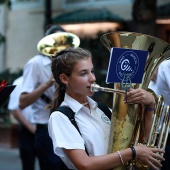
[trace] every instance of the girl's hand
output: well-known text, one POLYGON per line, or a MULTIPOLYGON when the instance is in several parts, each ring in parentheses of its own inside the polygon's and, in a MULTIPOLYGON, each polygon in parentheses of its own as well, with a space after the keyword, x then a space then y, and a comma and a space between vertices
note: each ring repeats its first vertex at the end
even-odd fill
POLYGON ((151 148, 141 144, 138 145, 134 147, 136 151, 136 159, 140 160, 141 162, 142 163, 151 167, 152 169, 157 170, 162 166, 161 161, 163 161, 166 159, 162 158, 164 157, 160 155, 160 153, 164 154, 164 150, 162 149, 155 148, 151 148))
POLYGON ((128 104, 135 104, 135 103, 139 104, 148 105, 150 107, 154 107, 155 103, 155 99, 153 95, 149 92, 146 91, 146 90, 138 88, 139 89, 129 89, 129 91, 127 93, 125 102, 128 104))

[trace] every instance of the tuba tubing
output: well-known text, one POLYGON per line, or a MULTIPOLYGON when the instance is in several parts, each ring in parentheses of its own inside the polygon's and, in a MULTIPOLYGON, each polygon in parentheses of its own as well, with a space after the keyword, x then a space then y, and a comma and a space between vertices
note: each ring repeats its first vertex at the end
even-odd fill
MULTIPOLYGON (((166 107, 166 112, 168 112, 167 121, 166 127, 165 130, 164 137, 162 141, 164 141, 162 143, 162 147, 164 150, 167 142, 169 132, 170 124, 170 105, 166 107)), ((162 153, 161 155, 163 155, 162 153)))
MULTIPOLYGON (((156 147, 160 148, 165 149, 166 144, 168 136, 170 124, 170 106, 167 106, 165 112, 165 113, 163 116, 164 99, 162 95, 160 95, 157 97, 155 93, 150 89, 147 90, 152 93, 155 96, 156 100, 156 106, 153 118, 151 129, 149 135, 148 141, 146 145, 149 147, 156 147), (163 121, 161 125, 161 129, 159 133, 159 126, 163 117, 163 121)), ((102 87, 95 83, 93 83, 92 85, 91 83, 90 91, 92 92, 96 92, 101 91, 121 94, 125 94, 125 91, 102 87)), ((140 134, 139 132, 141 127, 140 128, 140 124, 136 129, 137 132, 135 137, 134 138, 134 145, 137 145, 140 134)), ((136 169, 147 170, 150 168, 146 165, 138 162, 133 161, 138 165, 138 168, 136 169)), ((162 153, 161 155, 163 155, 162 153)))
POLYGON ((158 148, 162 148, 165 149, 165 147, 168 135, 169 130, 170 118, 170 106, 167 106, 165 110, 165 112, 161 128, 158 140, 158 148))
POLYGON ((156 99, 156 106, 154 114, 151 128, 147 144, 147 146, 154 147, 157 137, 159 133, 158 130, 159 132, 159 126, 161 119, 161 117, 164 115, 162 115, 164 103, 164 99, 162 95, 159 95, 156 99))
MULTIPOLYGON (((133 145, 135 145, 139 142, 140 143, 148 144, 147 143, 144 130, 144 114, 145 106, 137 104, 125 104, 123 101, 124 93, 117 93, 123 90, 119 82, 114 84, 114 89, 117 90, 100 89, 106 91, 111 92, 115 91, 115 94, 113 98, 111 126, 108 149, 108 153, 116 152, 116 151, 125 149, 133 145)), ((134 83, 132 88, 136 89, 137 88, 141 88, 147 90, 151 78, 154 72, 162 61, 170 58, 170 44, 158 38, 144 34, 132 32, 127 32, 123 31, 121 32, 110 32, 105 34, 101 36, 100 40, 103 46, 111 52, 111 48, 127 48, 137 50, 144 50, 148 51, 148 56, 146 62, 142 79, 142 81, 140 84, 134 83)), ((153 133, 156 133, 156 130, 159 125, 156 124, 160 122, 159 115, 158 118, 155 114, 155 127, 153 129, 153 133)), ((134 168, 141 169, 145 166, 139 162, 134 162, 134 168)), ((129 163, 124 166, 121 166, 113 169, 117 170, 125 170, 130 165, 129 163)), ((154 134, 152 138, 151 144, 154 145, 155 139, 155 134, 154 134)), ((159 134, 162 140, 166 140, 166 136, 165 133, 162 138, 159 134)))

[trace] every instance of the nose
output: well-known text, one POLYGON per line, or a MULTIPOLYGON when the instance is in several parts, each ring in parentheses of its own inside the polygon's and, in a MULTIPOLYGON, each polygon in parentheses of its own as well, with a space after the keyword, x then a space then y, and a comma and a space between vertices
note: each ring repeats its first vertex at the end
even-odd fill
POLYGON ((94 83, 96 80, 96 78, 94 74, 92 72, 89 77, 89 82, 94 83))

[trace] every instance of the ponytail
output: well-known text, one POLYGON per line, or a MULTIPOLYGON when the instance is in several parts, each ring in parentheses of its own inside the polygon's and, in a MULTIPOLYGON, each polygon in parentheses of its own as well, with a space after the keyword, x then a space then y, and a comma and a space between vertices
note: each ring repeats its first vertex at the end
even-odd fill
POLYGON ((59 107, 64 100, 65 91, 65 87, 64 89, 61 85, 59 85, 56 90, 55 92, 55 96, 52 101, 49 107, 50 109, 51 114, 53 111, 55 111, 55 109, 59 107))

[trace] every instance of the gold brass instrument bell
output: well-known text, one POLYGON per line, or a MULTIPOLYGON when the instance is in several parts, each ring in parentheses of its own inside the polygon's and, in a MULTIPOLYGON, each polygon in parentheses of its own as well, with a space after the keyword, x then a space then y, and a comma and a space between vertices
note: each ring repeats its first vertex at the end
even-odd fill
MULTIPOLYGON (((91 91, 95 92, 98 91, 114 92, 113 102, 111 123, 111 127, 109 143, 108 148, 108 153, 116 152, 116 151, 125 149, 133 145, 134 146, 140 143, 146 144, 151 147, 157 147, 155 146, 165 147, 170 122, 169 119, 170 111, 169 106, 167 107, 163 123, 162 122, 163 126, 159 134, 158 130, 160 121, 160 116, 165 114, 160 113, 163 109, 164 100, 162 96, 156 96, 152 90, 149 90, 154 94, 156 103, 156 107, 155 112, 153 118, 153 122, 150 135, 144 129, 144 106, 137 104, 125 104, 123 100, 125 91, 121 87, 120 83, 114 83, 114 89, 104 88, 98 85, 94 84, 91 87, 91 91), (148 142, 146 139, 146 135, 149 136, 148 142), (156 143, 156 138, 158 138, 158 143, 156 143)), ((149 53, 146 62, 143 76, 141 84, 132 83, 132 89, 141 88, 149 91, 148 87, 150 80, 155 70, 163 60, 169 59, 170 55, 170 44, 162 40, 155 37, 144 34, 137 33, 133 32, 111 32, 105 34, 101 36, 101 42, 110 52, 112 47, 122 48, 126 48, 140 50, 147 50, 149 53)), ((149 169, 149 167, 142 164, 136 161, 129 163, 125 166, 121 166, 114 169, 119 170, 130 169, 132 164, 134 169, 149 169)))
POLYGON ((79 46, 80 44, 80 40, 78 36, 72 33, 66 32, 58 32, 49 35, 43 38, 38 42, 37 46, 37 50, 42 54, 46 56, 52 57, 53 56, 60 51, 68 47, 73 47, 75 48, 79 46))

